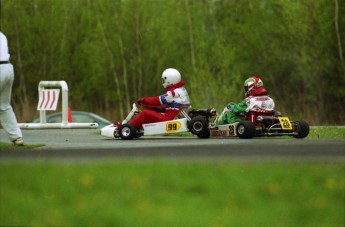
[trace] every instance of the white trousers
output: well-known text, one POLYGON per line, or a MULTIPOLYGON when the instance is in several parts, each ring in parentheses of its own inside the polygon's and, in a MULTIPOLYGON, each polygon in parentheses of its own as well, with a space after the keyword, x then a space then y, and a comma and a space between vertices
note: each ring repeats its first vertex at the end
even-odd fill
POLYGON ((14 79, 14 72, 12 64, 0 64, 0 122, 3 128, 7 133, 10 140, 13 141, 17 139, 22 137, 22 133, 17 123, 17 120, 13 110, 11 104, 10 105, 11 99, 12 87, 14 79))

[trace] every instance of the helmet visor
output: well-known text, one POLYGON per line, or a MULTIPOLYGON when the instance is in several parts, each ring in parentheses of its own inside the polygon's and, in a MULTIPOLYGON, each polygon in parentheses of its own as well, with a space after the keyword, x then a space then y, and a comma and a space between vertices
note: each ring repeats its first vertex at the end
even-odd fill
POLYGON ((247 92, 249 88, 246 84, 244 87, 245 92, 247 92))

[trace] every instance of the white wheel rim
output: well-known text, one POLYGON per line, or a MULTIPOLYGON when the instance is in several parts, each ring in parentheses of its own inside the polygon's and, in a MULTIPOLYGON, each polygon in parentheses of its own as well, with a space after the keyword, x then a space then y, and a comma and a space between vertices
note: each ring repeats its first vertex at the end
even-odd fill
POLYGON ((241 126, 238 126, 238 132, 239 134, 243 134, 245 131, 245 127, 243 125, 239 125, 241 126))
POLYGON ((131 131, 130 128, 126 127, 124 127, 121 132, 122 132, 122 135, 126 137, 130 135, 131 131))
POLYGON ((195 122, 193 125, 193 127, 194 131, 198 132, 202 130, 203 126, 204 125, 200 122, 195 122))

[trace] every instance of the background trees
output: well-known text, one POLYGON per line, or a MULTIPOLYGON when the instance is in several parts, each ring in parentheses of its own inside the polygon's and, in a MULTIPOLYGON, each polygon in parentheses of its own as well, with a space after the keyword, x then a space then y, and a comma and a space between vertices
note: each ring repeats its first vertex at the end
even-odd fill
POLYGON ((253 74, 261 76, 272 97, 276 99, 277 109, 292 117, 306 119, 312 124, 344 124, 345 72, 343 52, 345 40, 345 2, 336 0, 300 1, 284 0, 126 0, 1 0, 1 31, 8 36, 11 53, 11 60, 15 67, 16 76, 13 94, 13 105, 20 122, 32 119, 38 116, 36 109, 38 98, 37 86, 40 80, 66 80, 70 89, 70 104, 72 109, 96 112, 112 120, 122 118, 128 111, 131 105, 138 97, 156 95, 163 92, 160 76, 165 68, 174 67, 180 70, 190 94, 193 108, 215 107, 219 112, 228 101, 240 101, 243 97, 242 81, 253 74))

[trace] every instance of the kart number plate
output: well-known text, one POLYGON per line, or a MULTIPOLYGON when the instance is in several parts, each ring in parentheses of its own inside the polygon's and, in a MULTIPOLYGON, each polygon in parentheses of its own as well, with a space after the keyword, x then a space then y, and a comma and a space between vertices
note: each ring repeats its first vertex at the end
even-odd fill
POLYGON ((230 126, 229 124, 229 135, 235 135, 235 127, 232 123, 230 126))
POLYGON ((279 120, 282 128, 284 130, 292 130, 292 125, 288 117, 278 117, 279 120))
POLYGON ((175 132, 179 130, 181 126, 181 123, 177 121, 175 122, 170 122, 166 123, 166 131, 172 133, 170 132, 175 132))

